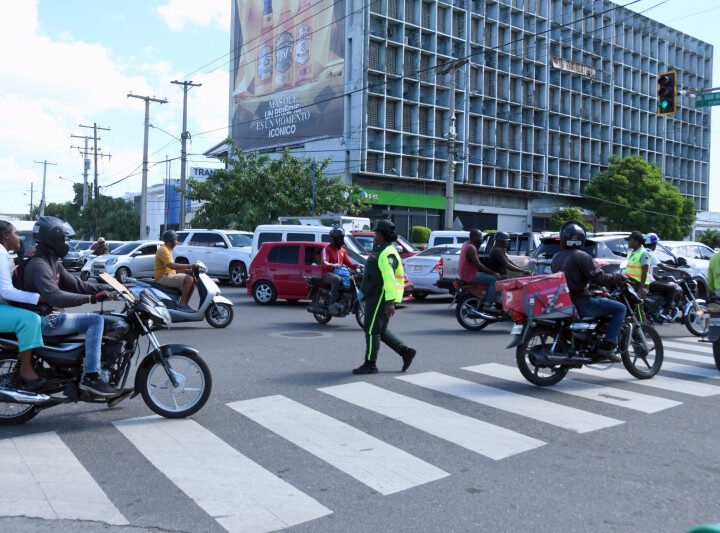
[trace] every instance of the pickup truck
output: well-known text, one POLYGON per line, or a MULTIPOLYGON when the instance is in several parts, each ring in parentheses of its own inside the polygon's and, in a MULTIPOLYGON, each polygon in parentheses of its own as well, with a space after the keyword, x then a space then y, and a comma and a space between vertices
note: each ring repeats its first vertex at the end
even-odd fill
POLYGON ((178 232, 178 244, 172 252, 176 263, 191 264, 201 260, 208 268, 208 273, 221 279, 229 281, 232 286, 242 286, 247 279, 250 262, 252 240, 253 234, 245 231, 209 229, 193 229, 178 232))

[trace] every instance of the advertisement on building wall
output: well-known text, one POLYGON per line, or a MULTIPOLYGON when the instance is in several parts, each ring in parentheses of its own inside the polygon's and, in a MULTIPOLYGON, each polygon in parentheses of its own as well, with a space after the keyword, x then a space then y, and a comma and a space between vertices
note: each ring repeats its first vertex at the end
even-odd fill
POLYGON ((344 2, 335 0, 235 0, 233 12, 233 67, 231 71, 231 137, 238 147, 247 150, 277 147, 316 139, 343 135, 344 52, 344 2))

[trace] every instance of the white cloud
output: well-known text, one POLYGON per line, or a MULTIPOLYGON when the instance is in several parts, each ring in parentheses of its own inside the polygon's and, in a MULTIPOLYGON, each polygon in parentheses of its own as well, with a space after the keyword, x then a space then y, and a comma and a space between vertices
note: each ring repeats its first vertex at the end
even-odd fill
POLYGON ((157 12, 163 19, 170 29, 174 31, 180 31, 186 28, 186 26, 207 26, 214 24, 225 29, 229 27, 231 0, 205 0, 201 2, 196 0, 168 0, 166 4, 157 8, 157 12))

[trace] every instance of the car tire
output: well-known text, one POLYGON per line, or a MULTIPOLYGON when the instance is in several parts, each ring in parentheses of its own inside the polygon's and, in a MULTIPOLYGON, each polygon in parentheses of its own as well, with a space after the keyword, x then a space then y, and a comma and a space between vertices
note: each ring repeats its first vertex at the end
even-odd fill
POLYGON ((429 293, 428 292, 416 290, 412 292, 413 298, 417 300, 422 300, 426 299, 429 293))
POLYGON ((264 280, 260 280, 253 285, 253 290, 252 292, 255 302, 260 305, 270 305, 276 302, 277 296, 277 292, 275 287, 270 281, 264 280))
POLYGON ((115 277, 117 281, 123 284, 127 283, 127 278, 131 277, 131 272, 129 268, 125 267, 119 267, 116 272, 115 277))
POLYGON ((241 287, 246 284, 247 276, 247 271, 246 266, 242 261, 237 261, 230 264, 229 271, 229 281, 232 286, 237 287, 241 287))

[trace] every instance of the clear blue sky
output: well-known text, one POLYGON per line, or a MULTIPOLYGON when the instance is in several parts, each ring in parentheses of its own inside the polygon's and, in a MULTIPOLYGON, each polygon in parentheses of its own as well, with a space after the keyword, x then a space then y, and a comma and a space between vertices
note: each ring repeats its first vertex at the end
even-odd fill
MULTIPOLYGON (((0 113, 4 123, 0 135, 0 212, 26 212, 31 181, 35 186, 35 204, 39 202, 42 167, 33 161, 46 159, 59 164, 48 168, 47 201, 63 201, 71 197, 72 183, 82 180, 82 160, 77 151, 68 148, 83 141, 69 136, 89 133, 77 125, 95 122, 113 130, 102 134, 101 149, 114 157, 101 160, 100 185, 107 186, 122 178, 126 179, 105 189, 106 194, 118 195, 139 190, 144 108, 142 101, 127 98, 127 92, 168 98, 168 105, 151 104, 151 123, 158 128, 150 130, 150 184, 158 183, 165 177, 166 165, 160 160, 179 157, 181 124, 181 90, 169 81, 191 79, 204 85, 190 91, 188 129, 194 138, 189 153, 198 154, 225 138, 227 121, 229 28, 230 0, 0 0, 4 16, 0 22, 0 42, 4 54, 0 66, 0 113), (220 129, 206 134, 200 132, 220 129)), ((666 0, 643 0, 630 7, 640 12, 650 8, 646 15, 712 43, 720 51, 720 34, 717 30, 720 0, 666 0)), ((715 115, 712 128, 711 207, 720 211, 720 123, 715 115)), ((218 166, 198 155, 190 155, 191 166, 218 166)), ((179 161, 170 163, 172 176, 179 175, 179 161)), ((720 86, 716 67, 714 86, 720 86)))

